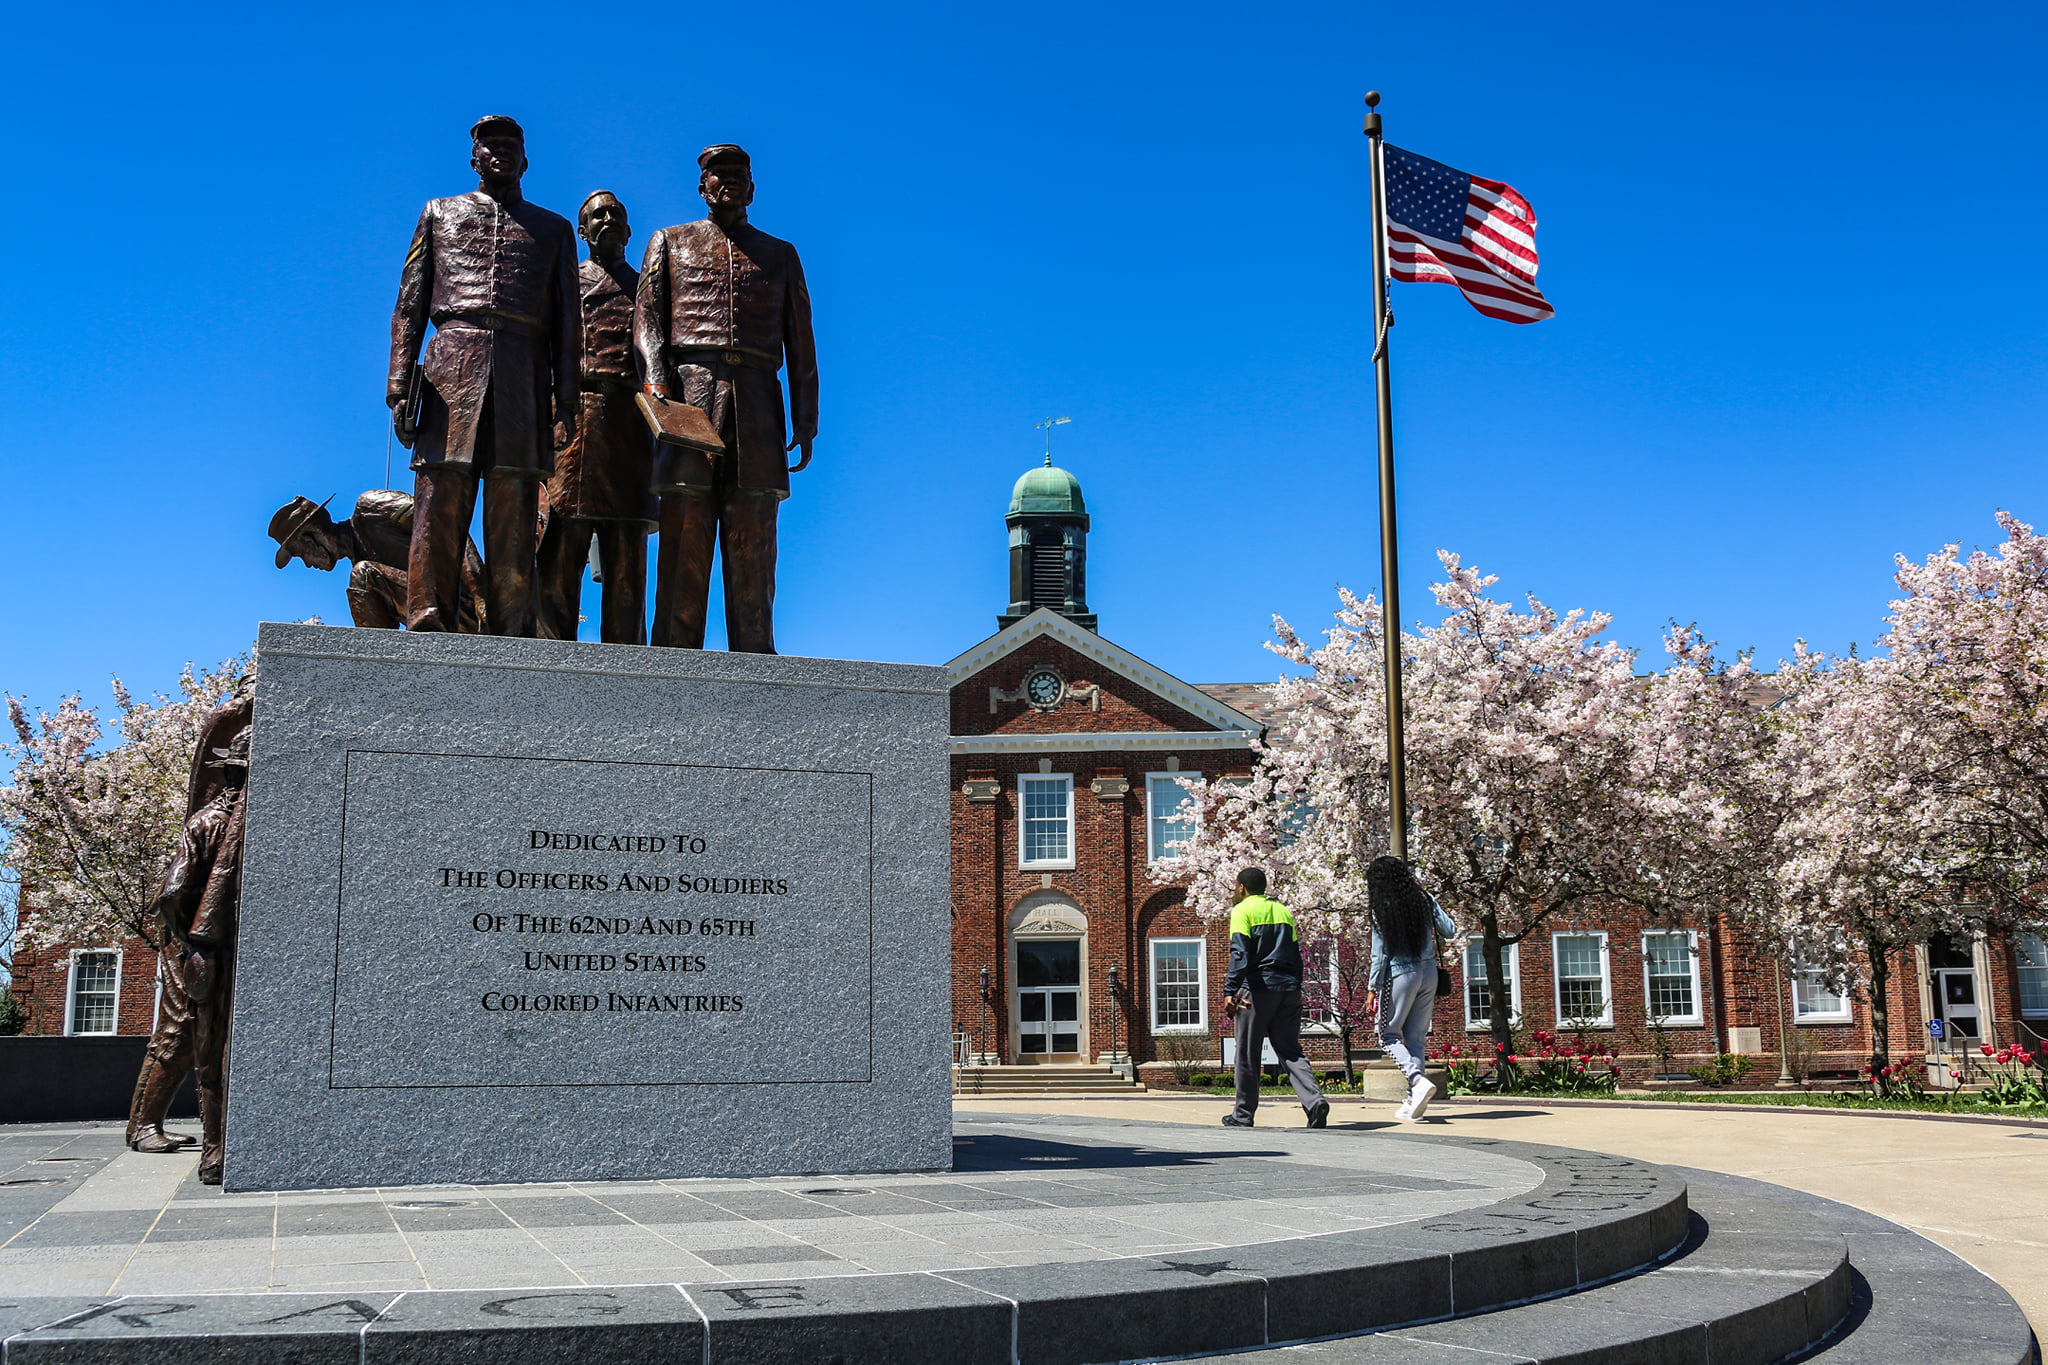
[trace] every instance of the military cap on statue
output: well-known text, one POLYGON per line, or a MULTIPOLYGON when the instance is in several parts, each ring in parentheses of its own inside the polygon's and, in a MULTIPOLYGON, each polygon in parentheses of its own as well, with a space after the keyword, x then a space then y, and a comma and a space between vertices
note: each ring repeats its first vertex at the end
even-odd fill
POLYGON ((276 568, 285 568, 294 554, 289 543, 312 519, 332 501, 334 494, 330 496, 317 505, 304 496, 299 496, 274 514, 268 529, 268 535, 279 543, 276 559, 276 568))
POLYGON ((511 137, 523 141, 523 129, 513 117, 500 115, 486 115, 478 120, 470 129, 473 142, 488 137, 511 137))
POLYGON ((750 168, 750 157, 743 148, 732 144, 717 144, 704 149, 697 158, 701 169, 708 170, 719 164, 736 164, 750 168))

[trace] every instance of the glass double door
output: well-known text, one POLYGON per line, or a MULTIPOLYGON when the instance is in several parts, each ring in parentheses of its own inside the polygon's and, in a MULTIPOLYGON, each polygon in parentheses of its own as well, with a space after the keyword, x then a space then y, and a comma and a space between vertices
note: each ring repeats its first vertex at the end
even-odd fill
POLYGON ((1018 940, 1017 945, 1017 1046, 1019 1062, 1074 1062, 1080 1060, 1082 1045, 1079 1004, 1080 986, 1080 940, 1018 940))

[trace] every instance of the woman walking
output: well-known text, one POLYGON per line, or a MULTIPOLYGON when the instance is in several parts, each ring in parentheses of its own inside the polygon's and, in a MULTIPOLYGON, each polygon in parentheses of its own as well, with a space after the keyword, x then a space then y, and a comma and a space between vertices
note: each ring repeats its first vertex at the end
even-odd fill
POLYGON ((1437 992, 1437 942, 1453 939, 1457 927, 1399 859, 1382 855, 1367 868, 1367 888, 1373 931, 1373 951, 1369 984, 1378 1006, 1378 1031, 1381 1044, 1407 1078, 1407 1097, 1395 1113, 1402 1122, 1421 1119, 1436 1089, 1425 1077, 1426 1040, 1437 992))

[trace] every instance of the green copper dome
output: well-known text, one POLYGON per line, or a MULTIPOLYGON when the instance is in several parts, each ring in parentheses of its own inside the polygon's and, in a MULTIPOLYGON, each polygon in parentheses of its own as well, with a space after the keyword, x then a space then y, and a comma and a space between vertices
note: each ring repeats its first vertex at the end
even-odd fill
POLYGON ((1071 473, 1053 466, 1048 461, 1046 465, 1029 470, 1016 483, 1009 509, 1011 516, 1028 514, 1085 515, 1085 506, 1079 482, 1071 473))

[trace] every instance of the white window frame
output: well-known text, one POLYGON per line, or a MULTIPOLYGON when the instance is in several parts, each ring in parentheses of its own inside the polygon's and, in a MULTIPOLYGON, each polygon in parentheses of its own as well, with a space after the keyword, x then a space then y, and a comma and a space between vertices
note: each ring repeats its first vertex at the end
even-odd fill
MULTIPOLYGON (((1298 1032, 1305 1035, 1337 1036, 1340 1031, 1332 1016, 1316 1017, 1304 1001, 1298 1032)), ((1339 985, 1339 945, 1335 938, 1326 938, 1319 941, 1317 946, 1325 949, 1328 955, 1327 966, 1328 979, 1326 984, 1329 996, 1334 1001, 1339 985)), ((1314 970, 1319 964, 1313 962, 1305 946, 1302 953, 1305 974, 1314 970)))
POLYGON ((74 948, 69 952, 64 1006, 64 1036, 116 1036, 119 1031, 120 992, 123 964, 123 950, 117 947, 101 948, 74 948), (112 1027, 106 1030, 82 1033, 75 1028, 78 967, 82 955, 107 953, 113 955, 113 1000, 112 1027))
POLYGON ((2016 1002, 2021 1017, 2035 1018, 2048 1017, 2048 1008, 2030 1008, 2024 1005, 2024 998, 2017 990, 2025 972, 2034 971, 2048 971, 2048 933, 2023 933, 2014 935, 2016 1002), (2035 961, 2042 965, 2030 966, 2020 957, 2021 940, 2033 940, 2035 961))
POLYGON ((1686 939, 1691 980, 1690 984, 1693 1009, 1690 1014, 1663 1016, 1661 1022, 1664 1027, 1703 1027, 1705 1023, 1700 972, 1698 933, 1694 930, 1661 930, 1643 932, 1641 946, 1645 1015, 1646 1021, 1654 1016, 1652 1009, 1654 1000, 1647 940, 1652 937, 1666 938, 1682 936, 1686 939))
POLYGON ((1071 774, 1047 773, 1024 773, 1017 777, 1017 848, 1020 868, 1038 870, 1074 869, 1076 865, 1077 840, 1074 780, 1071 774), (1066 799, 1065 813, 1067 856, 1063 859, 1044 859, 1035 861, 1027 859, 1027 782, 1059 781, 1064 784, 1066 799))
POLYGON ((1837 997, 1842 1003, 1840 1010, 1801 1012, 1799 975, 1802 970, 1815 970, 1795 960, 1788 965, 1787 974, 1789 978, 1793 1024, 1843 1024, 1853 1022, 1853 1000, 1846 987, 1837 997))
POLYGON ((1612 979, 1610 938, 1606 930, 1559 930, 1551 934, 1553 993, 1553 1026, 1561 1029, 1568 1026, 1568 1017, 1562 1008, 1562 983, 1559 941, 1564 937, 1599 939, 1603 1015, 1583 1022, 1586 1027, 1612 1028, 1614 1019, 1614 997, 1612 979))
POLYGON ((1147 939, 1147 976, 1149 1021, 1153 1035, 1206 1034, 1209 1027, 1207 965, 1208 956, 1206 939, 1198 937, 1159 937, 1147 939), (1192 944, 1196 946, 1195 960, 1197 965, 1196 996, 1198 1023, 1161 1026, 1159 1019, 1158 945, 1192 944))
MULTIPOLYGON (((1161 853, 1155 849, 1153 839, 1157 818, 1154 802, 1154 781, 1161 779, 1197 778, 1201 774, 1194 772, 1165 771, 1145 774, 1146 792, 1146 840, 1148 865, 1155 865, 1163 859, 1177 855, 1173 852, 1161 853)), ((1195 821, 1191 819, 1186 824, 1183 839, 1192 838, 1196 832, 1195 821)), ((1193 804, 1193 793, 1179 787, 1176 780, 1176 788, 1187 803, 1193 804)))
MULTIPOLYGON (((1466 1032, 1485 1032, 1491 1029, 1490 1019, 1471 1015, 1472 951, 1483 944, 1482 935, 1465 935, 1461 949, 1461 981, 1464 997, 1463 1008, 1466 1032)), ((1518 1025, 1522 1017, 1522 980, 1519 964, 1519 942, 1504 946, 1504 963, 1509 979, 1511 1021, 1518 1025)))

